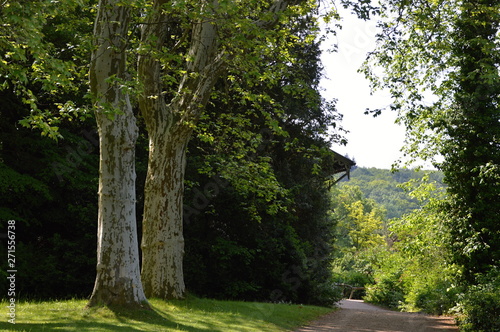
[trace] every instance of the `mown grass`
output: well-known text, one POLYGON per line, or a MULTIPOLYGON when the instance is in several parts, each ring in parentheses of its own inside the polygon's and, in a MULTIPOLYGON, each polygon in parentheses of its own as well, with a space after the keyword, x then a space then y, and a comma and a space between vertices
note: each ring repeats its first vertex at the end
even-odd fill
POLYGON ((166 301, 155 299, 149 300, 153 310, 113 310, 105 307, 86 309, 86 300, 78 300, 39 302, 22 302, 16 305, 16 325, 7 322, 8 314, 7 302, 1 301, 1 307, 3 312, 0 324, 0 331, 131 331, 194 331, 198 332, 215 331, 247 331, 264 332, 289 331, 333 310, 332 308, 283 304, 222 301, 190 297, 186 300, 178 301, 166 301))

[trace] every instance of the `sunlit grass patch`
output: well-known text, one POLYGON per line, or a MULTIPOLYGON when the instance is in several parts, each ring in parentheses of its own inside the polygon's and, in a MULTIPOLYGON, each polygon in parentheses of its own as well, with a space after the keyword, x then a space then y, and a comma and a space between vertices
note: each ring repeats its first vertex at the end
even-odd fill
POLYGON ((104 307, 85 308, 86 300, 51 301, 45 302, 21 302, 16 305, 16 325, 7 322, 7 302, 1 302, 1 307, 5 309, 4 319, 0 323, 0 331, 133 331, 235 331, 262 332, 285 331, 290 330, 333 310, 329 308, 297 305, 228 301, 222 301, 190 297, 186 300, 166 301, 155 299, 150 300, 151 310, 144 309, 140 310, 116 310, 104 307))

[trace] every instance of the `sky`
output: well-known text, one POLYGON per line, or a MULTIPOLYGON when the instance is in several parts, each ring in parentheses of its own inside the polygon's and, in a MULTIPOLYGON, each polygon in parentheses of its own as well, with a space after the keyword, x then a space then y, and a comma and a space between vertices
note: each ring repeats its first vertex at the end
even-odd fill
POLYGON ((368 108, 374 109, 388 106, 392 102, 387 92, 377 92, 373 95, 370 94, 369 84, 362 73, 357 73, 368 52, 374 48, 376 27, 373 21, 365 22, 346 12, 342 24, 343 28, 324 42, 322 60, 326 76, 321 83, 323 97, 327 99, 337 98, 337 109, 343 116, 342 126, 350 132, 345 136, 348 140, 347 146, 333 146, 334 150, 355 160, 358 166, 390 169, 392 165, 401 155, 400 150, 404 142, 405 131, 403 127, 394 123, 397 114, 388 110, 375 118, 371 115, 365 115, 364 111, 368 108), (338 44, 338 52, 332 53, 325 51, 334 44, 338 44))

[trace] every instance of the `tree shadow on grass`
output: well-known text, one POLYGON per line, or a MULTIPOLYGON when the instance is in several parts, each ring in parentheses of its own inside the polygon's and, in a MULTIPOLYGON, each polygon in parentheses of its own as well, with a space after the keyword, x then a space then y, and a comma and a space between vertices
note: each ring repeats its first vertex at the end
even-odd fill
POLYGON ((100 316, 102 313, 96 313, 104 307, 87 309, 83 314, 76 314, 71 318, 56 318, 51 322, 34 322, 24 323, 21 318, 16 319, 16 324, 12 324, 5 321, 0 322, 0 331, 59 331, 73 331, 77 332, 82 331, 125 331, 129 332, 154 331, 173 331, 178 330, 196 332, 218 331, 207 324, 206 328, 201 328, 188 325, 177 322, 172 314, 157 309, 153 307, 150 310, 146 309, 134 310, 108 307, 104 317, 100 316))
POLYGON ((105 323, 91 322, 80 321, 75 319, 75 320, 65 322, 45 323, 19 323, 13 324, 1 322, 0 325, 0 331, 50 331, 88 331, 86 330, 99 331, 143 331, 129 326, 116 326, 112 324, 105 323))

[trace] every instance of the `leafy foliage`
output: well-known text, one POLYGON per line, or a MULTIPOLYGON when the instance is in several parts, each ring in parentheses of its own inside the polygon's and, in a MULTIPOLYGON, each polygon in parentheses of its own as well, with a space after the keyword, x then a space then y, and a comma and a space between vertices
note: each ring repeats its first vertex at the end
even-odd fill
POLYGON ((385 210, 373 200, 365 198, 359 187, 343 185, 332 189, 332 205, 333 211, 332 218, 337 221, 335 241, 335 258, 333 264, 334 280, 339 283, 343 283, 357 287, 363 287, 374 282, 373 273, 377 268, 381 255, 386 249, 385 210))
POLYGON ((455 309, 461 326, 461 330, 467 332, 471 331, 491 332, 499 330, 500 326, 500 318, 498 314, 500 311, 500 296, 498 290, 500 287, 500 275, 498 270, 491 270, 489 273, 482 277, 479 283, 470 287, 465 294, 461 295, 460 302, 455 309))
MULTIPOLYGON (((442 178, 442 174, 434 172, 428 173, 412 171, 403 171, 400 175, 393 174, 388 170, 362 170, 353 172, 353 179, 336 189, 333 201, 337 201, 335 213, 339 219, 338 228, 339 234, 337 244, 339 248, 334 265, 337 281, 355 286, 366 286, 365 300, 396 309, 414 311, 422 310, 436 314, 448 312, 455 305, 460 289, 456 287, 456 266, 450 263, 451 257, 446 239, 449 237, 443 205, 447 202, 441 183, 434 181, 442 178), (409 211, 399 217, 389 220, 385 219, 383 205, 379 205, 374 200, 366 198, 360 188, 355 183, 363 185, 368 195, 372 193, 369 189, 376 186, 366 186, 381 182, 383 178, 388 184, 381 189, 390 188, 389 182, 398 187, 399 202, 410 202, 396 209, 400 211, 409 211), (380 242, 369 242, 365 248, 355 246, 345 221, 357 216, 359 220, 360 212, 352 214, 352 208, 362 206, 379 212, 379 221, 377 229, 366 228, 366 235, 380 242), (397 179, 409 181, 398 185, 397 179), (356 179, 357 173, 362 175, 361 179, 356 179)), ((370 218, 364 218, 364 223, 370 226, 370 218)), ((378 190, 379 195, 384 196, 384 190, 378 190)), ((396 191, 392 187, 387 196, 396 191)))
POLYGON ((455 259, 465 268, 464 276, 472 283, 474 273, 487 271, 491 265, 497 264, 498 229, 491 223, 495 218, 498 205, 495 201, 498 196, 498 165, 499 161, 498 126, 499 117, 498 96, 498 6, 486 1, 461 1, 455 2, 443 0, 434 2, 411 1, 402 5, 392 1, 383 2, 383 15, 380 25, 382 32, 379 36, 380 46, 370 57, 367 63, 384 67, 384 76, 378 79, 369 66, 365 68, 369 77, 373 78, 374 86, 389 88, 395 101, 392 108, 399 112, 399 121, 404 123, 407 129, 408 142, 406 150, 409 155, 432 160, 438 153, 444 157, 444 161, 435 163, 443 170, 451 199, 449 209, 454 242, 455 259))
POLYGON ((89 118, 85 110, 85 95, 87 90, 85 79, 88 54, 88 37, 92 28, 90 2, 69 0, 59 7, 62 2, 44 1, 4 1, 0 10, 1 25, 0 30, 0 96, 2 100, 0 126, 0 178, 2 182, 0 216, 1 220, 15 220, 17 237, 16 256, 19 269, 17 294, 21 297, 37 298, 83 296, 91 289, 94 265, 96 202, 95 197, 97 168, 95 131, 91 125, 84 121, 89 118), (43 136, 60 139, 64 136, 64 140, 57 143, 24 127, 40 129, 43 136))
POLYGON ((435 183, 428 183, 425 177, 422 181, 414 184, 413 190, 410 194, 418 199, 422 207, 398 219, 392 221, 389 228, 395 239, 393 247, 395 254, 400 256, 403 260, 404 271, 402 278, 404 289, 405 301, 399 305, 408 310, 422 310, 436 314, 442 314, 448 312, 454 305, 458 290, 453 286, 456 281, 456 266, 450 263, 450 254, 448 246, 446 245, 449 232, 445 224, 446 216, 442 207, 446 199, 443 192, 436 189, 435 183))
POLYGON ((454 240, 452 245, 455 252, 454 258, 464 269, 464 276, 468 282, 474 282, 475 274, 487 272, 493 266, 499 267, 500 261, 500 228, 498 224, 500 171, 500 129, 498 125, 500 118, 499 96, 500 86, 500 76, 498 72, 500 61, 500 53, 498 49, 498 31, 500 24, 499 6, 492 5, 487 1, 472 1, 461 4, 461 14, 456 21, 456 42, 454 50, 458 72, 452 77, 456 84, 454 99, 456 104, 446 126, 446 134, 451 138, 444 142, 443 153, 446 159, 442 166, 452 199, 449 207, 453 222, 450 226, 454 240))
POLYGON ((12 91, 31 111, 19 120, 23 126, 37 128, 45 135, 55 139, 61 138, 58 128, 62 122, 88 118, 89 114, 85 106, 75 107, 76 98, 81 99, 86 90, 85 83, 86 68, 85 63, 89 48, 89 33, 92 27, 90 16, 91 1, 64 0, 62 6, 59 2, 47 1, 5 1, 0 11, 0 17, 3 23, 0 28, 0 49, 4 55, 0 62, 0 90, 12 91), (71 94, 73 101, 68 101, 71 94))
MULTIPOLYGON (((185 220, 187 286, 198 295, 226 298, 258 299, 275 302, 284 301, 327 304, 335 300, 337 295, 332 292, 329 268, 333 222, 328 216, 328 194, 325 180, 331 175, 331 153, 328 147, 327 125, 337 119, 330 105, 327 109, 317 90, 320 72, 318 43, 307 33, 309 17, 305 17, 297 30, 296 42, 288 45, 289 64, 273 67, 274 75, 281 79, 248 84, 239 73, 231 73, 229 81, 218 82, 228 93, 219 88, 212 98, 206 113, 196 129, 196 138, 191 142, 188 167, 189 186, 186 193, 187 214, 189 218, 185 220), (212 194, 203 188, 213 188, 212 194)), ((267 67, 268 61, 260 64, 267 67)))
MULTIPOLYGON (((364 298, 366 301, 382 305, 387 307, 396 309, 399 308, 404 301, 404 288, 401 277, 403 271, 397 270, 395 271, 384 271, 384 273, 380 273, 375 277, 376 284, 367 287, 366 295, 364 298)), ((400 268, 399 264, 394 265, 400 268)))

